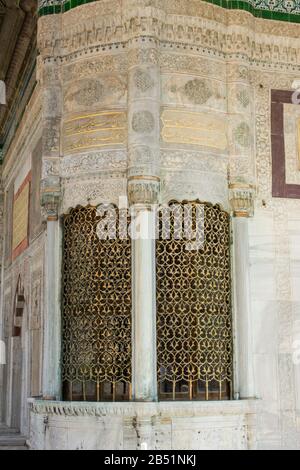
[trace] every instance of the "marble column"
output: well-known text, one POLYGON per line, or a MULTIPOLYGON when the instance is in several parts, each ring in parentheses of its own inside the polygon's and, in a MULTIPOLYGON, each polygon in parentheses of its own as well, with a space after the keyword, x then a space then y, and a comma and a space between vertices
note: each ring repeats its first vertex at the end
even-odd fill
POLYGON ((61 321, 60 298, 61 272, 61 233, 60 222, 57 216, 57 209, 59 194, 47 193, 43 193, 43 206, 46 213, 47 227, 45 251, 45 302, 44 325, 44 331, 42 389, 44 399, 61 399, 61 373, 60 369, 61 349, 61 321))
POLYGON ((132 240, 133 262, 133 363, 132 399, 138 401, 157 401, 156 352, 156 314, 155 301, 156 297, 155 288, 155 242, 154 238, 155 226, 153 207, 158 201, 160 184, 159 175, 159 135, 160 103, 160 74, 158 57, 159 51, 158 42, 154 36, 133 38, 129 41, 128 48, 129 79, 128 100, 128 197, 134 224, 134 235, 132 240))
POLYGON ((155 241, 154 237, 155 229, 155 215, 151 208, 144 205, 134 205, 132 216, 134 221, 132 235, 133 263, 132 267, 133 283, 133 378, 132 389, 133 399, 139 401, 152 401, 157 399, 156 358, 156 338, 155 299, 156 295, 155 274, 155 241))
MULTIPOLYGON (((61 66, 54 60, 47 60, 44 56, 45 51, 41 49, 37 65, 37 76, 42 89, 42 123, 43 127, 42 144, 42 165, 41 198, 42 211, 47 225, 45 253, 45 263, 44 330, 43 371, 42 390, 44 399, 59 399, 61 395, 61 366, 60 362, 61 350, 61 319, 60 296, 61 274, 61 230, 58 212, 61 199, 61 182, 59 174, 60 159, 61 155, 60 150, 62 106, 61 66)), ((60 21, 54 33, 59 35, 60 21)))
POLYGON ((253 332, 250 299, 250 271, 249 248, 248 223, 248 218, 253 215, 253 196, 254 190, 251 185, 231 184, 229 189, 231 206, 233 210, 233 238, 234 242, 233 257, 234 264, 233 269, 234 274, 233 278, 235 313, 236 347, 237 349, 235 353, 236 361, 236 378, 235 389, 236 397, 243 398, 253 398, 255 393, 254 376, 253 351, 252 338, 253 332))

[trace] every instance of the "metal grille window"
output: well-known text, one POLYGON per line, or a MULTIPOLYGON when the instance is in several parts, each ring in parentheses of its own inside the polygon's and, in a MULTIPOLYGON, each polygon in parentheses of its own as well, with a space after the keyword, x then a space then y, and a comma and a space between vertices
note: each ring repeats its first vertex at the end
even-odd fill
MULTIPOLYGON (((112 401, 130 399, 131 391, 131 244, 128 237, 120 237, 118 219, 116 234, 118 238, 99 239, 97 229, 102 216, 98 215, 95 207, 87 206, 74 209, 64 217, 63 266, 63 341, 62 362, 63 392, 65 400, 112 401)), ((125 220, 125 231, 129 222, 125 220)), ((116 214, 120 212, 115 208, 116 214)))
POLYGON ((231 283, 230 252, 230 226, 229 215, 216 205, 188 202, 178 203, 174 201, 170 203, 169 235, 164 234, 166 225, 160 211, 159 228, 159 238, 156 244, 157 276, 157 349, 159 397, 164 400, 187 399, 209 400, 210 399, 231 399, 232 369, 231 283), (188 224, 195 230, 197 221, 196 212, 200 207, 203 212, 204 237, 201 248, 192 245, 184 235, 184 220, 189 217, 188 224), (178 219, 181 213, 184 217, 178 219))

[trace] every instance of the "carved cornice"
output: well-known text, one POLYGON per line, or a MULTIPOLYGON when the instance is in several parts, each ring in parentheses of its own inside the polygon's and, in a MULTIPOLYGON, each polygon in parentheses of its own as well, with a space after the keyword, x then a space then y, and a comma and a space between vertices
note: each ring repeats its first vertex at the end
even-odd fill
POLYGON ((211 415, 216 415, 229 416, 255 413, 258 402, 257 400, 249 400, 221 402, 181 402, 141 403, 109 403, 65 402, 29 399, 30 409, 34 414, 48 415, 65 417, 66 416, 78 417, 83 416, 95 417, 110 416, 134 416, 138 414, 140 416, 152 416, 156 414, 162 416, 174 416, 179 417, 211 415))
POLYGON ((126 150, 106 150, 108 151, 93 152, 76 155, 64 156, 60 163, 60 173, 63 178, 74 177, 85 174, 89 174, 94 175, 98 173, 99 175, 104 173, 110 175, 114 172, 126 171, 127 167, 127 157, 126 150))
MULTIPOLYGON (((232 2, 228 5, 220 0, 204 0, 205 2, 231 10, 245 10, 255 17, 281 21, 296 22, 300 21, 296 18, 300 15, 300 7, 294 2, 282 2, 279 0, 275 0, 267 2, 260 0, 245 0, 232 2)), ((40 16, 59 13, 63 13, 83 4, 88 3, 94 0, 80 0, 79 5, 69 0, 39 0, 39 4, 38 8, 40 16)), ((193 9, 198 6, 199 9, 200 0, 190 0, 190 8, 193 9)), ((176 3, 169 0, 166 4, 166 10, 176 8, 176 3)), ((184 7, 183 2, 177 2, 177 8, 184 7)), ((154 6, 158 5, 158 1, 153 0, 150 5, 154 6)), ((179 10, 178 14, 183 12, 179 10)))
POLYGON ((62 179, 62 188, 63 196, 62 203, 60 207, 60 214, 67 213, 70 208, 74 208, 78 205, 85 206, 89 204, 95 206, 102 203, 110 203, 118 205, 120 196, 126 196, 126 179, 125 175, 114 175, 101 177, 100 175, 94 176, 90 175, 86 177, 80 176, 80 178, 71 177, 62 179))
MULTIPOLYGON (((81 51, 90 52, 96 47, 117 44, 120 50, 129 40, 138 36, 154 38, 160 41, 161 45, 165 43, 187 44, 197 46, 202 53, 202 48, 224 54, 229 58, 242 57, 249 61, 283 63, 289 63, 294 65, 300 65, 300 42, 299 37, 300 25, 288 25, 274 21, 266 22, 262 20, 250 18, 248 12, 226 12, 229 21, 224 21, 224 16, 217 14, 225 10, 206 4, 204 11, 209 7, 213 8, 210 15, 200 16, 198 11, 191 10, 187 16, 167 13, 168 9, 150 8, 139 9, 135 8, 124 9, 121 14, 104 14, 97 2, 90 5, 86 5, 81 9, 66 13, 61 21, 61 25, 57 28, 50 17, 41 18, 39 28, 39 48, 43 57, 59 56, 59 60, 70 58, 72 53, 77 53, 81 51), (285 37, 293 37, 294 41, 287 46, 285 37)), ((203 3, 199 1, 199 9, 203 8, 203 3)))

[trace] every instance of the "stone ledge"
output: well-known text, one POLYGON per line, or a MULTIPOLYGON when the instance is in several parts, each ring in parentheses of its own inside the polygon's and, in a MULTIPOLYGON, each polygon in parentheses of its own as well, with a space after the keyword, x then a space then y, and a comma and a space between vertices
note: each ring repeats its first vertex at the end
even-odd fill
POLYGON ((257 405, 260 400, 253 399, 228 401, 200 402, 193 401, 193 402, 184 401, 172 402, 153 402, 149 403, 133 402, 116 403, 106 402, 70 402, 54 401, 38 400, 30 398, 28 401, 32 413, 39 414, 45 414, 59 416, 93 416, 97 417, 110 416, 149 416, 158 415, 161 417, 168 417, 172 416, 181 417, 188 417, 216 415, 223 416, 230 415, 255 414, 257 405))

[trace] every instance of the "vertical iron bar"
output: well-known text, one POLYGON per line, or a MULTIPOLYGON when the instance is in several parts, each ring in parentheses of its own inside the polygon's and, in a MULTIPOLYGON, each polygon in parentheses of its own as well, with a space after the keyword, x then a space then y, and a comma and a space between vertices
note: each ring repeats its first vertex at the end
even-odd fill
POLYGON ((97 383, 96 387, 97 391, 97 402, 101 401, 100 400, 100 386, 99 379, 97 379, 97 383))

